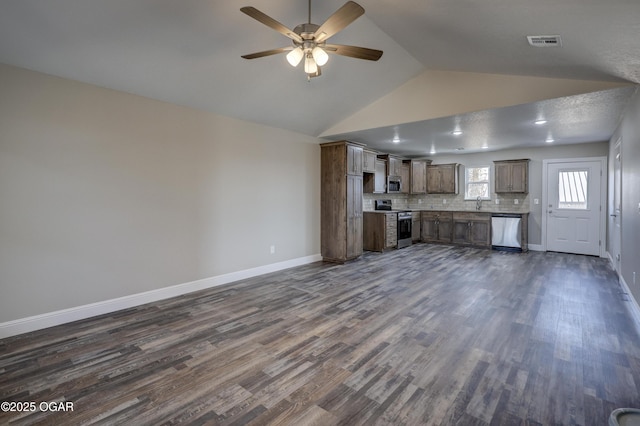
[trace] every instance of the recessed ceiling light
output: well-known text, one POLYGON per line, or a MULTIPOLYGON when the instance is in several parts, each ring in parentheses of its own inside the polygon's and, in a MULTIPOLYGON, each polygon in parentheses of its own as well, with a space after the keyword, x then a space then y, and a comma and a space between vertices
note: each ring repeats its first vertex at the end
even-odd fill
POLYGON ((534 122, 534 124, 539 125, 541 125, 547 123, 547 121, 543 119, 539 119, 534 122))
POLYGON ((451 133, 455 136, 458 136, 462 134, 463 132, 460 130, 455 130, 451 133))
POLYGON ((428 153, 431 154, 436 154, 436 153, 435 149, 433 149, 428 153))
POLYGON ((554 141, 554 139, 550 137, 546 139, 545 142, 548 143, 553 143, 554 141))
POLYGON ((396 144, 400 143, 400 139, 398 137, 394 137, 392 140, 392 142, 396 144))
POLYGON ((486 146, 482 146, 481 149, 488 149, 489 147, 485 145, 486 146))

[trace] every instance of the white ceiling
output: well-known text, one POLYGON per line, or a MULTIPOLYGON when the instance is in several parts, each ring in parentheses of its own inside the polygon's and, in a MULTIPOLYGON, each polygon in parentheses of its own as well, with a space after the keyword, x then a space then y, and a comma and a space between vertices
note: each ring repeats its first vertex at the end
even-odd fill
MULTIPOLYGON (((367 13, 329 41, 384 50, 384 54, 378 63, 333 55, 320 76, 308 82, 300 66, 294 70, 281 55, 245 61, 239 55, 290 45, 289 39, 238 11, 241 6, 251 5, 291 28, 307 20, 307 2, 303 0, 246 0, 242 3, 211 0, 3 0, 0 4, 0 62, 118 90, 316 136, 427 69, 447 70, 640 83, 640 3, 636 0, 508 0, 359 0, 367 13), (564 46, 544 49, 527 46, 526 35, 560 34, 564 46)), ((558 143, 588 142, 609 139, 634 88, 630 88, 437 119, 339 135, 383 147, 397 134, 402 142, 389 149, 420 156, 437 144, 442 152, 460 147, 470 150, 490 140, 497 141, 490 149, 521 145, 539 144, 541 128, 513 127, 513 122, 530 122, 528 115, 543 109, 558 143), (454 139, 444 131, 455 121, 468 124, 469 133, 454 139)), ((343 4, 343 0, 316 0, 312 5, 312 22, 320 24, 343 4)))
POLYGON ((636 88, 632 86, 554 99, 427 120, 331 135, 328 140, 348 140, 364 143, 369 147, 384 152, 412 157, 421 157, 442 154, 458 154, 523 147, 540 147, 548 143, 565 144, 600 142, 609 140, 617 126, 629 98, 636 88), (538 118, 545 118, 544 123, 536 124, 538 118), (460 135, 452 134, 455 129, 462 131, 460 135))

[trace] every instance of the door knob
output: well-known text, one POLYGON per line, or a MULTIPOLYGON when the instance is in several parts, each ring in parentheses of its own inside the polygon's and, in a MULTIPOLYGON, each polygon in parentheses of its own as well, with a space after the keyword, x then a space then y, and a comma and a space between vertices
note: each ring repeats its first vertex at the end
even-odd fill
POLYGON ((611 217, 616 217, 619 215, 615 214, 610 214, 611 217))

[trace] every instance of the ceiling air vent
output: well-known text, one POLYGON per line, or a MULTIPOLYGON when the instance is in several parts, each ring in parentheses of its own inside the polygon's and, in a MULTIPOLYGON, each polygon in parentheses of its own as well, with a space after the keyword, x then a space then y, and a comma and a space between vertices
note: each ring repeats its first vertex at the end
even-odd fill
POLYGON ((538 47, 558 47, 562 45, 560 35, 541 35, 539 36, 527 36, 528 41, 531 46, 538 47))

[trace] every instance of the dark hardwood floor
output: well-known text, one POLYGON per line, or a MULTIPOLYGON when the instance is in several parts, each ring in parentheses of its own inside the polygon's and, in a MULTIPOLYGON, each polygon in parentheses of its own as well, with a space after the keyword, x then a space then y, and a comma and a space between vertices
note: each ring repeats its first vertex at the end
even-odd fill
POLYGON ((506 253, 468 248, 422 244, 382 254, 370 253, 346 265, 313 264, 58 327, 0 340, 0 401, 71 401, 73 412, 0 413, 0 424, 96 424, 163 425, 176 424, 407 425, 436 424, 447 425, 605 425, 610 412, 617 407, 640 407, 640 338, 614 273, 605 259, 553 253, 506 253))

